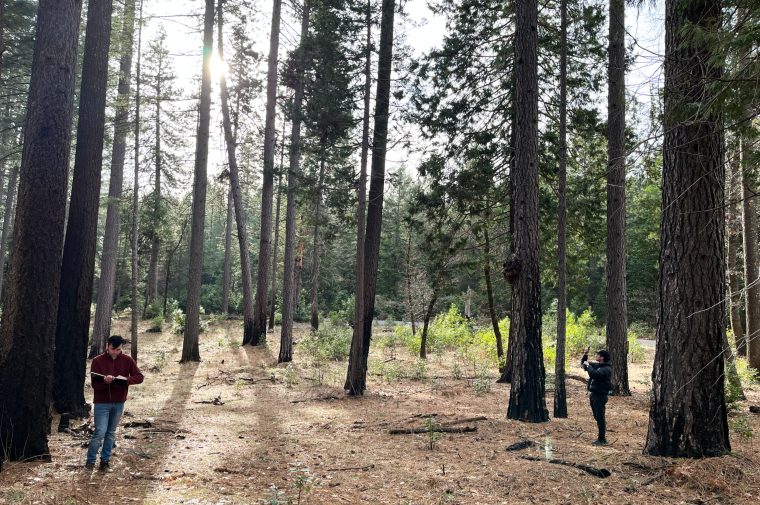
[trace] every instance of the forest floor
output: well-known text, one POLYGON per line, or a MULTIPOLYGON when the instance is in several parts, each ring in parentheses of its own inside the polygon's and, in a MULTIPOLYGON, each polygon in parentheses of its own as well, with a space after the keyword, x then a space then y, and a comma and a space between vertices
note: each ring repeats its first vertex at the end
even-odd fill
MULTIPOLYGON (((297 352, 291 369, 277 363, 279 332, 268 335, 269 346, 240 347, 241 323, 235 320, 212 324, 201 337, 201 363, 178 364, 183 336, 169 333, 144 333, 150 323, 141 322, 139 366, 145 375, 145 383, 132 387, 117 435, 110 472, 85 471, 87 432, 56 433, 56 416, 50 441, 52 462, 9 463, 0 475, 0 504, 214 504, 288 503, 330 504, 353 503, 431 504, 732 503, 760 503, 760 441, 745 440, 731 429, 732 453, 724 457, 699 460, 666 459, 641 455, 648 423, 648 385, 655 348, 645 348, 645 362, 630 365, 632 397, 611 397, 607 406, 609 446, 597 448, 590 445, 597 435, 584 384, 568 380, 568 417, 539 425, 506 420, 509 384, 492 384, 489 391, 474 389, 475 377, 453 379, 448 355, 429 359, 423 380, 370 378, 367 394, 360 398, 347 398, 342 387, 346 363, 315 369, 297 352), (431 415, 439 422, 482 416, 487 419, 460 425, 478 428, 474 433, 443 433, 431 451, 428 433, 389 435, 389 428, 420 428, 431 415), (575 467, 546 462, 547 449, 558 459, 610 471, 612 476, 602 479, 575 467), (506 447, 527 440, 538 445, 507 453, 506 447), (127 427, 127 423, 151 421, 151 426, 127 427), (299 502, 297 483, 302 484, 299 502)), ((390 357, 373 345, 372 359, 413 367, 415 359, 402 352, 390 357)), ((760 388, 754 387, 739 417, 760 426, 760 417, 746 414, 748 404, 759 404, 760 388)), ((115 324, 114 333, 128 334, 129 321, 120 318, 115 324)), ((295 338, 307 331, 307 325, 298 325, 295 338)), ((552 413, 552 392, 547 392, 547 405, 552 413)), ((72 428, 83 426, 83 421, 72 421, 72 428)))

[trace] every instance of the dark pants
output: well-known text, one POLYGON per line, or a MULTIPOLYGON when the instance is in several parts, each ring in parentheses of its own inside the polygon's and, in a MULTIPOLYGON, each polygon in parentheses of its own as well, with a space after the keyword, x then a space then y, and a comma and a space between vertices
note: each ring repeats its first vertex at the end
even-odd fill
POLYGON ((606 404, 608 400, 608 396, 603 394, 590 393, 590 403, 594 418, 597 423, 599 435, 598 439, 601 441, 606 441, 606 419, 605 421, 606 404))

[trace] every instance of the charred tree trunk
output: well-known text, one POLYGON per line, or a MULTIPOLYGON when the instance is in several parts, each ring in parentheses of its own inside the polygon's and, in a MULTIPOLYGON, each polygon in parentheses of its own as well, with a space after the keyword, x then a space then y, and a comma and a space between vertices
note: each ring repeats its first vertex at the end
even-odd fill
POLYGON ((2 235, 0 239, 0 304, 3 299, 4 275, 4 269, 8 237, 11 219, 13 215, 14 200, 17 183, 19 169, 17 165, 12 165, 8 189, 6 195, 6 202, 3 222, 2 235))
POLYGON ((395 0, 382 0, 382 10, 375 111, 375 118, 372 148, 372 158, 364 252, 364 308, 362 330, 362 362, 349 362, 351 386, 355 393, 362 393, 366 387, 366 374, 375 304, 382 218, 385 174, 390 97, 395 7, 395 0), (353 372, 353 367, 359 368, 353 372))
POLYGON ((558 275, 557 290, 558 294, 557 313, 557 333, 555 367, 554 407, 553 414, 555 418, 568 418, 567 408, 565 376, 566 313, 567 302, 566 297, 566 273, 567 269, 566 258, 566 189, 567 133, 566 129, 567 111, 567 0, 561 0, 561 41, 560 64, 560 102, 558 193, 558 275))
POLYGON ((272 280, 271 293, 270 314, 268 328, 274 332, 275 320, 276 298, 276 288, 277 270, 280 221, 282 182, 282 176, 284 149, 284 137, 283 142, 280 169, 280 174, 278 178, 277 201, 276 206, 275 229, 275 234, 272 265, 272 280))
POLYGON ((266 119, 264 145, 264 164, 263 169, 261 227, 257 282, 257 286, 252 333, 250 340, 244 339, 243 344, 250 343, 257 346, 261 339, 265 339, 267 320, 266 315, 268 279, 268 267, 270 263, 270 254, 272 230, 272 214, 274 171, 276 99, 277 87, 277 71, 280 25, 281 0, 274 0, 270 38, 270 48, 268 62, 266 119))
POLYGON ((132 221, 133 227, 132 232, 131 271, 131 322, 130 355, 136 362, 138 353, 138 244, 139 222, 139 178, 140 112, 141 56, 141 39, 143 15, 143 1, 141 0, 138 25, 138 47, 136 67, 135 119, 134 130, 135 143, 134 148, 134 167, 132 213, 132 221))
POLYGON ((232 192, 230 189, 227 196, 227 205, 225 233, 225 249, 223 277, 223 287, 221 307, 221 311, 224 315, 229 313, 230 274, 231 262, 232 215, 233 201, 232 192))
POLYGON ((538 113, 538 59, 537 55, 538 7, 537 0, 527 0, 516 4, 515 54, 516 62, 516 89, 515 102, 516 112, 514 186, 513 203, 515 216, 514 251, 505 264, 505 272, 513 290, 512 316, 510 323, 512 367, 512 380, 507 418, 529 422, 548 422, 548 412, 545 400, 545 371, 543 366, 539 256, 538 113))
MULTIPOLYGON (((490 266, 491 261, 490 252, 490 239, 487 228, 484 232, 484 238, 485 242, 484 249, 484 274, 486 285, 489 313, 497 345, 497 357, 500 364, 504 361, 504 352, 501 331, 499 326, 499 322, 494 305, 494 300, 490 266)), ((500 374, 503 378, 505 371, 503 365, 499 367, 500 374)))
POLYGON ((423 318, 423 326, 421 335, 420 356, 421 359, 426 359, 426 352, 427 338, 430 320, 433 316, 433 312, 435 304, 436 303, 440 293, 440 289, 439 289, 441 277, 443 276, 443 272, 440 272, 436 278, 433 287, 433 292, 430 300, 429 300, 427 308, 423 318))
POLYGON ((313 247, 312 269, 311 304, 311 330, 315 332, 319 329, 319 309, 318 302, 319 268, 319 247, 322 213, 322 187, 324 175, 325 155, 325 150, 323 145, 322 152, 322 158, 320 161, 320 170, 318 182, 318 190, 315 214, 315 223, 313 247))
POLYGON ((724 393, 724 364, 721 358, 724 336, 725 305, 723 299, 725 282, 723 206, 724 202, 723 125, 722 116, 708 108, 694 107, 712 100, 712 90, 708 83, 721 77, 720 67, 714 64, 716 56, 707 41, 685 43, 684 24, 690 23, 709 31, 716 29, 721 17, 720 1, 708 0, 687 5, 677 0, 667 0, 665 8, 666 49, 665 53, 664 126, 661 243, 660 248, 657 343, 652 379, 653 387, 645 454, 667 457, 700 457, 722 456, 730 450, 727 416, 724 393))
POLYGON ((608 122, 607 227, 606 250, 607 255, 606 310, 607 319, 606 330, 606 338, 607 348, 611 355, 612 373, 612 383, 614 394, 624 396, 631 396, 628 381, 627 299, 626 292, 626 223, 625 200, 625 11, 624 0, 610 0, 609 11, 608 122))
MULTIPOLYGON (((220 78, 220 84, 222 100, 223 120, 230 173, 231 190, 234 206, 240 255, 241 271, 241 283, 243 291, 243 305, 244 327, 243 343, 252 341, 254 337, 253 331, 254 323, 254 307, 249 248, 244 205, 240 183, 239 171, 236 154, 236 140, 233 134, 228 102, 229 96, 225 77, 223 73, 220 78)), ((218 43, 220 59, 223 58, 223 13, 222 4, 220 0, 219 9, 219 38, 218 43)))
MULTIPOLYGON (((304 92, 303 79, 303 68, 299 61, 295 84, 288 181, 288 189, 286 209, 286 237, 284 259, 282 322, 281 328, 280 349, 277 362, 292 362, 292 339, 293 317, 294 308, 297 304, 297 299, 300 295, 300 284, 296 276, 300 279, 300 269, 295 264, 302 255, 301 244, 298 257, 295 250, 296 228, 296 192, 298 185, 301 140, 302 104, 304 92)), ((298 58, 302 61, 308 29, 310 6, 310 2, 306 0, 303 6, 301 28, 301 42, 298 51, 298 58)))
POLYGON ((214 16, 214 0, 205 0, 202 80, 199 110, 199 123, 195 158, 192 217, 190 247, 190 262, 185 329, 181 362, 200 361, 199 347, 200 301, 203 259, 203 246, 204 240, 208 150, 211 95, 211 55, 213 40, 214 16))
POLYGON ((108 72, 108 60, 111 30, 112 0, 89 0, 83 60, 76 148, 71 195, 62 259, 55 342, 55 358, 53 392, 56 410, 60 413, 69 413, 79 418, 88 414, 84 393, 94 273, 105 122, 105 114, 108 72))
POLYGON ((11 461, 50 457, 47 435, 51 422, 50 409, 52 398, 55 339, 62 256, 68 178, 81 6, 81 0, 66 1, 40 0, 39 4, 26 118, 17 213, 15 221, 9 269, 5 307, 0 325, 0 453, 11 461))
POLYGON ((125 6, 124 19, 121 37, 122 42, 116 116, 114 122, 114 138, 112 150, 108 203, 100 269, 100 281, 98 289, 97 302, 92 339, 89 357, 92 358, 105 351, 107 339, 110 335, 112 306, 114 295, 117 267, 119 263, 119 234, 121 202, 123 189, 123 172, 126 153, 126 139, 130 128, 129 115, 129 100, 135 15, 135 0, 128 0, 125 6))

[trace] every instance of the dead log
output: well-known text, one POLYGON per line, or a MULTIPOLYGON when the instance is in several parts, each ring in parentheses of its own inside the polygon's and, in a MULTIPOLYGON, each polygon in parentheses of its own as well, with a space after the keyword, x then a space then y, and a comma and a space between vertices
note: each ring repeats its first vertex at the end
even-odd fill
POLYGON ((588 384, 588 379, 579 375, 571 374, 565 374, 566 379, 573 379, 585 383, 583 384, 588 384))
POLYGON ((366 471, 375 467, 374 463, 370 465, 362 467, 340 468, 331 468, 326 471, 351 471, 355 470, 366 471))
POLYGON ((610 477, 611 473, 605 469, 600 469, 563 460, 557 459, 546 460, 536 457, 525 456, 521 456, 521 460, 522 459, 533 461, 547 461, 550 463, 566 466, 574 467, 582 470, 590 474, 602 478, 610 477))
MULTIPOLYGON (((435 432, 456 433, 463 433, 476 432, 478 427, 458 427, 434 425, 431 430, 435 432)), ((402 429, 398 428, 389 430, 389 434, 393 435, 402 434, 415 434, 428 433, 430 430, 426 427, 419 428, 408 428, 402 429)))

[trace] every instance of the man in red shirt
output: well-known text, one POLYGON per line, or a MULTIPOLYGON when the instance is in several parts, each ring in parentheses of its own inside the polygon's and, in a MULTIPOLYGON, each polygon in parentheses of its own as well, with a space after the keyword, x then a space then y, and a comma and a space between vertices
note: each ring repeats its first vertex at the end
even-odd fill
POLYGON ((121 336, 113 335, 108 340, 106 352, 93 359, 91 366, 92 378, 92 386, 94 390, 94 405, 93 410, 95 429, 89 444, 86 465, 86 469, 93 469, 97 458, 97 453, 102 441, 103 445, 100 456, 100 469, 104 471, 108 469, 117 426, 123 412, 129 385, 142 383, 144 378, 135 361, 129 356, 122 353, 122 346, 125 341, 121 336))

